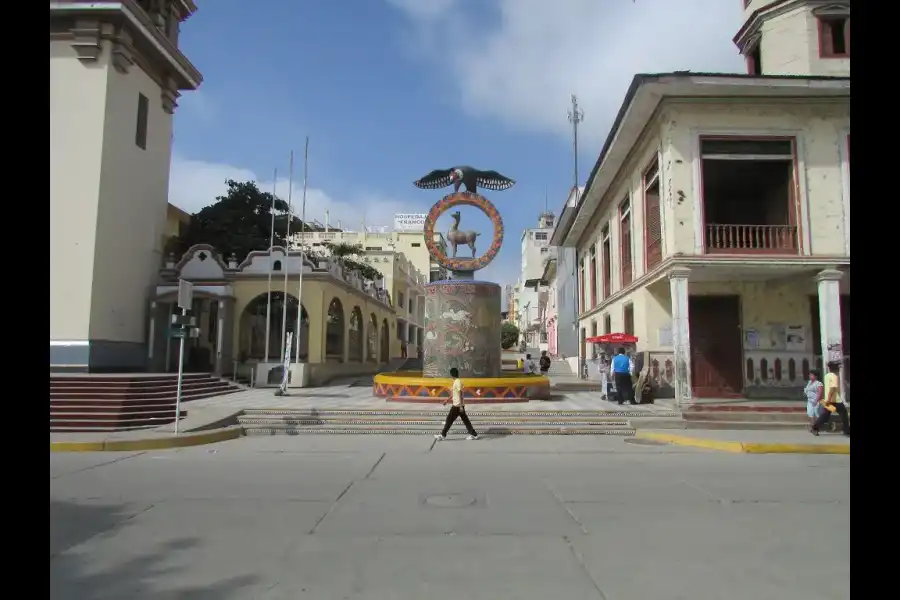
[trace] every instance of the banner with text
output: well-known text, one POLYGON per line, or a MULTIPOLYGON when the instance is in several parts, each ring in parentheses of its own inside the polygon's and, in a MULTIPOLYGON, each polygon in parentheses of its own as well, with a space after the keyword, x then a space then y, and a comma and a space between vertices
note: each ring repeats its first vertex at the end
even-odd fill
POLYGON ((401 231, 423 231, 427 214, 394 214, 394 229, 401 231))

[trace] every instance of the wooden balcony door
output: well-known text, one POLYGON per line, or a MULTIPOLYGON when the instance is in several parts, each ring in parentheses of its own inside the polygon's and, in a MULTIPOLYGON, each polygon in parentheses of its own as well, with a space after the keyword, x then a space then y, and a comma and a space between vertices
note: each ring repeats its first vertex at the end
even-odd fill
POLYGON ((740 397, 743 387, 742 353, 741 309, 739 296, 689 296, 689 306, 692 386, 695 397, 718 398, 740 397))

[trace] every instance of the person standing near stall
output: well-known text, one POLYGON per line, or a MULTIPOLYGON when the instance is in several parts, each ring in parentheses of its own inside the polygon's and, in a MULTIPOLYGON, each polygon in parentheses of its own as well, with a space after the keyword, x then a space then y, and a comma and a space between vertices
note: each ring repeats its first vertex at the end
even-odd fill
POLYGON ((631 373, 633 367, 630 359, 627 355, 624 347, 617 348, 617 353, 612 362, 612 368, 614 381, 617 389, 618 397, 618 404, 623 404, 626 399, 632 404, 636 404, 631 373))

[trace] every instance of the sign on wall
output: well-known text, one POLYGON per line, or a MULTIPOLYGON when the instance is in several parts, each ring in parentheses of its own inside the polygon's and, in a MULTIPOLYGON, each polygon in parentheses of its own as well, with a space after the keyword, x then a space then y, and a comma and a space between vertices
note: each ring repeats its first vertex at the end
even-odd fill
POLYGON ((402 214, 394 214, 394 230, 419 231, 423 231, 427 214, 409 213, 402 214))

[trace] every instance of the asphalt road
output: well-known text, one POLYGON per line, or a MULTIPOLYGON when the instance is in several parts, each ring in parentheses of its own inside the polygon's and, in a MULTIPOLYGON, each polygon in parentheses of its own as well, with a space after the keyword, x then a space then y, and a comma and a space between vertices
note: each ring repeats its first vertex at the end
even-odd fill
POLYGON ((162 600, 185 599, 246 600, 360 599, 573 600, 841 600, 849 598, 849 456, 737 455, 628 443, 621 438, 506 437, 469 442, 461 439, 433 444, 431 438, 398 436, 312 436, 242 439, 213 446, 144 453, 50 454, 50 600, 162 600))

